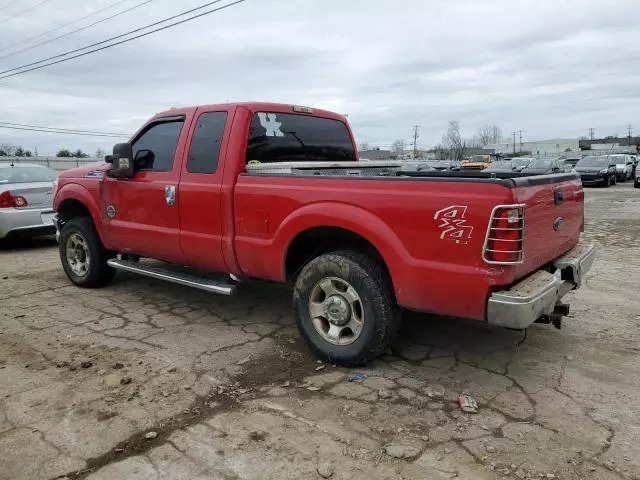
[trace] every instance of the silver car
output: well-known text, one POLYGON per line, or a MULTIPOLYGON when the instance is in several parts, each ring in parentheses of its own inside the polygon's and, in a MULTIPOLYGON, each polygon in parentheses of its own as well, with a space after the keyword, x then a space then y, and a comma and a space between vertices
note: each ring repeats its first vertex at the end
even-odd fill
POLYGON ((57 178, 57 172, 43 166, 32 164, 0 164, 0 241, 11 234, 24 233, 35 235, 55 234, 55 229, 53 222, 54 212, 52 208, 54 184, 57 178))

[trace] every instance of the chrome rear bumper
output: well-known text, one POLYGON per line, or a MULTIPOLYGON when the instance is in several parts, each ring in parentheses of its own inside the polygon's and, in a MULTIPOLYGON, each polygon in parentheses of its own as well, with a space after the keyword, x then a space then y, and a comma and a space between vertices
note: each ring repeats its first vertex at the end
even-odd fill
POLYGON ((570 291, 580 287, 595 258, 595 246, 580 243, 573 249, 553 262, 557 270, 553 274, 543 270, 538 271, 507 289, 495 292, 489 298, 487 308, 487 320, 489 324, 508 328, 519 329, 525 329, 540 318, 551 315, 561 298, 570 291))

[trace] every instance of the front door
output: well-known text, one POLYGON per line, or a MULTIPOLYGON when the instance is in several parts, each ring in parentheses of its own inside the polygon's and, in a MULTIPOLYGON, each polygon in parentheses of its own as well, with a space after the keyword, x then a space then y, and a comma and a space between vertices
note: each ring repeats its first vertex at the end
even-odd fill
POLYGON ((101 199, 106 233, 107 247, 122 253, 130 253, 177 263, 184 261, 179 239, 178 187, 181 165, 182 151, 180 138, 187 135, 184 117, 173 117, 152 122, 143 130, 132 143, 134 158, 144 158, 144 164, 131 179, 118 179, 105 177, 101 199))

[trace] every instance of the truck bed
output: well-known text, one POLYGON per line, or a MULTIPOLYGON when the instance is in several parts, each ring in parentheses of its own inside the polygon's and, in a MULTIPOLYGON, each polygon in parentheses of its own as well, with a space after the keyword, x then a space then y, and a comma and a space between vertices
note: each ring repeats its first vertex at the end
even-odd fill
POLYGON ((235 227, 234 248, 240 267, 247 275, 281 281, 286 279, 286 251, 297 236, 311 229, 327 227, 352 232, 371 243, 383 258, 390 271, 398 304, 411 309, 484 320, 486 300, 493 288, 509 285, 563 254, 578 243, 582 219, 581 186, 578 176, 573 174, 530 176, 515 173, 494 175, 480 172, 447 172, 427 171, 393 176, 305 175, 243 173, 238 177, 233 196, 235 227), (526 232, 524 261, 516 265, 501 266, 488 264, 483 257, 489 221, 495 206, 526 203, 528 228, 526 232), (456 240, 443 222, 443 214, 464 235, 456 240), (559 207, 554 205, 555 190, 566 190, 567 202, 559 207), (559 216, 565 218, 564 232, 554 234, 554 220, 559 216), (464 292, 459 288, 464 283, 464 292))

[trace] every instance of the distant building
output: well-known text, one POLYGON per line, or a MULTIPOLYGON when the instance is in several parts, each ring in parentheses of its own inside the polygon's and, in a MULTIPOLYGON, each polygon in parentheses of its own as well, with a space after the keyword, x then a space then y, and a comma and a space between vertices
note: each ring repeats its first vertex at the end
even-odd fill
POLYGON ((608 137, 608 138, 588 140, 579 140, 579 146, 581 150, 605 150, 609 149, 614 150, 622 150, 626 149, 631 153, 639 153, 640 137, 608 137))
POLYGON ((398 156, 394 152, 387 150, 372 149, 374 150, 367 150, 359 151, 358 154, 359 159, 365 159, 372 160, 376 161, 394 159, 398 156))
MULTIPOLYGON (((580 150, 579 140, 575 139, 551 139, 545 140, 526 142, 520 143, 516 141, 515 148, 515 153, 525 153, 533 155, 550 156, 556 155, 560 156, 566 152, 574 152, 580 150)), ((494 153, 507 154, 514 154, 514 143, 505 142, 503 143, 486 145, 484 149, 491 149, 494 153)))

